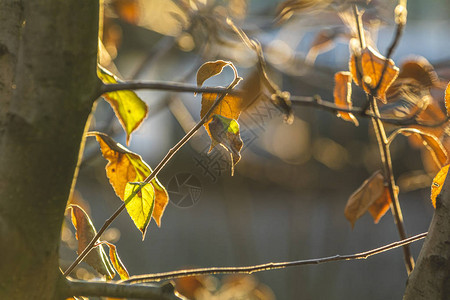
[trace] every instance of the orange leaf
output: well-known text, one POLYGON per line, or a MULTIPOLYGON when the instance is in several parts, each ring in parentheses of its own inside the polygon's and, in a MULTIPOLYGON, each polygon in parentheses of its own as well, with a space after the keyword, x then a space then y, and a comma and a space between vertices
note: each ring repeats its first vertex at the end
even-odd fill
MULTIPOLYGON (((351 224, 353 229, 356 220, 358 219, 365 213, 367 212, 369 208, 381 198, 383 197, 385 190, 384 181, 384 177, 381 172, 382 171, 377 171, 358 188, 350 197, 346 205, 344 214, 351 224)), ((376 210, 376 204, 373 209, 377 216, 379 211, 376 210)), ((381 203, 384 201, 380 201, 381 203)))
POLYGON ((392 202, 389 189, 390 188, 386 187, 384 189, 383 195, 374 202, 368 209, 369 213, 370 213, 374 220, 374 223, 377 224, 381 218, 389 209, 391 201, 392 202))
POLYGON ((120 18, 125 21, 134 25, 137 25, 139 21, 140 13, 140 8, 139 1, 137 0, 112 0, 111 5, 120 18))
POLYGON ((447 116, 450 116, 450 82, 449 82, 446 89, 445 94, 445 104, 447 112, 447 116))
MULTIPOLYGON (((342 107, 347 109, 351 109, 352 107, 351 95, 352 91, 351 84, 352 81, 350 72, 345 72, 341 71, 336 73, 335 77, 334 98, 335 104, 342 107)), ((347 121, 352 122, 357 126, 360 125, 358 121, 352 113, 343 112, 339 112, 337 116, 347 121)))
POLYGON ((436 207, 436 199, 437 197, 440 193, 448 173, 450 165, 446 165, 439 171, 433 180, 431 187, 431 200, 433 207, 436 207))
MULTIPOLYGON (((364 89, 368 94, 372 93, 372 90, 378 85, 386 59, 374 49, 369 46, 367 48, 363 49, 359 55, 352 54, 349 63, 349 69, 356 84, 364 89)), ((386 92, 389 87, 396 78, 398 76, 399 70, 391 59, 389 59, 387 68, 382 81, 375 97, 379 98, 384 102, 386 102, 386 92)))
MULTIPOLYGON (((151 168, 142 160, 141 156, 130 151, 107 135, 99 132, 90 132, 87 136, 95 136, 100 145, 101 150, 104 157, 108 162, 106 169, 107 176, 117 195, 125 202, 124 196, 127 183, 132 182, 143 182, 152 172, 151 168)), ((156 177, 151 183, 153 187, 155 195, 155 202, 152 216, 159 227, 161 223, 161 218, 168 203, 168 193, 164 187, 156 177)))
POLYGON ((129 274, 126 268, 120 258, 118 254, 117 249, 115 245, 105 241, 101 243, 105 243, 109 248, 109 256, 112 263, 114 267, 117 271, 122 281, 123 280, 129 279, 129 274))

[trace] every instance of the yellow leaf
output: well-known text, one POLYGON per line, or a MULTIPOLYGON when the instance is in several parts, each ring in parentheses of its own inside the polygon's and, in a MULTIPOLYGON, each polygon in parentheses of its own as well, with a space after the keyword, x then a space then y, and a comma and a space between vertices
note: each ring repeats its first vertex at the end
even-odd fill
POLYGON ((381 198, 382 198, 385 191, 384 181, 384 177, 380 171, 377 171, 358 188, 350 197, 346 205, 344 213, 346 217, 350 222, 353 228, 357 219, 359 219, 363 214, 367 212, 369 208, 381 198))
POLYGON ((197 73, 197 84, 198 86, 202 86, 204 82, 205 81, 209 78, 214 76, 220 74, 225 66, 230 65, 228 66, 232 66, 231 62, 220 60, 216 60, 218 61, 212 61, 204 63, 198 70, 197 73))
POLYGON ((234 167, 239 161, 241 157, 240 152, 242 148, 243 144, 242 140, 240 136, 239 128, 239 124, 234 119, 230 119, 219 115, 214 115, 211 122, 209 124, 209 129, 212 141, 210 151, 215 147, 218 143, 230 152, 231 158, 231 175, 235 174, 234 173, 234 167))
MULTIPOLYGON (((378 85, 386 59, 374 49, 369 46, 367 48, 363 49, 359 55, 352 54, 350 58, 349 69, 356 84, 364 89, 367 93, 371 94, 373 89, 378 85)), ((387 68, 382 81, 378 89, 377 94, 372 96, 379 98, 384 102, 386 102, 386 91, 392 83, 398 76, 399 70, 391 59, 389 59, 387 68)))
POLYGON ((152 185, 143 182, 141 183, 130 183, 130 182, 126 184, 124 195, 124 199, 128 199, 134 194, 133 198, 126 204, 126 209, 136 226, 142 233, 144 240, 147 227, 149 225, 154 208, 155 197, 155 193, 152 185), (138 186, 141 186, 141 188, 138 192, 138 186))
POLYGON ((439 195, 441 191, 448 173, 450 165, 446 165, 439 171, 433 180, 431 187, 431 200, 433 207, 436 207, 436 199, 438 195, 439 195))
MULTIPOLYGON (((151 174, 152 170, 142 159, 139 155, 130 151, 120 144, 116 142, 106 134, 97 132, 92 132, 87 134, 90 136, 95 136, 100 145, 103 156, 109 161, 106 167, 107 176, 117 195, 125 202, 126 197, 125 192, 127 183, 132 182, 142 182, 151 174)), ((151 182, 154 192, 154 208, 152 214, 152 216, 159 227, 161 223, 161 219, 168 202, 168 193, 164 187, 156 177, 151 182)), ((127 210, 129 210, 129 206, 127 204, 127 210)))
MULTIPOLYGON (((69 206, 71 210, 71 219, 74 226, 76 230, 76 237, 78 241, 78 249, 77 253, 80 254, 86 247, 91 241, 97 233, 94 226, 91 221, 87 213, 79 206, 73 204, 69 206)), ((89 252, 84 261, 95 269, 101 274, 107 277, 108 279, 112 279, 115 275, 115 273, 110 263, 102 245, 99 245, 89 252)))
MULTIPOLYGON (((350 72, 342 72, 344 71, 335 73, 335 79, 334 98, 335 104, 342 107, 347 109, 351 109, 352 107, 351 95, 352 91, 351 84, 352 81, 350 72)), ((358 121, 352 113, 343 112, 339 112, 337 116, 347 121, 352 122, 357 126, 360 125, 358 121)))
MULTIPOLYGON (((137 129, 148 114, 148 108, 145 102, 140 99, 133 91, 123 90, 125 91, 118 91, 106 93, 103 97, 112 107, 127 135, 127 146, 129 143, 131 133, 137 129)), ((108 71, 99 66, 98 65, 97 72, 98 77, 106 84, 116 84, 121 81, 108 71)))

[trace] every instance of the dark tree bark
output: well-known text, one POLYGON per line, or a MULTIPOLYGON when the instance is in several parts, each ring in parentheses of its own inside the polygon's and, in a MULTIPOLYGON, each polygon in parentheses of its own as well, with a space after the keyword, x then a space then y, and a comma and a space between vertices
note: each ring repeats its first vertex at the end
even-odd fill
POLYGON ((99 2, 94 0, 0 0, 0 238, 0 299, 61 299, 65 286, 58 264, 58 252, 60 233, 67 201, 70 193, 83 138, 83 134, 96 96, 100 86, 96 73, 99 2))
POLYGON ((428 299, 439 299, 443 300, 450 299, 450 176, 447 176, 445 183, 441 192, 436 199, 436 208, 429 230, 429 232, 419 255, 415 269, 409 276, 404 298, 405 300, 428 299))

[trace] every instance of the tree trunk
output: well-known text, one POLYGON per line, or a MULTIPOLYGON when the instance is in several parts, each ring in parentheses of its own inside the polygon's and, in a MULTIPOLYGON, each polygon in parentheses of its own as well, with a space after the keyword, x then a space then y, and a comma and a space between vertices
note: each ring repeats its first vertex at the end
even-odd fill
POLYGON ((427 299, 441 299, 443 300, 450 299, 450 176, 447 176, 445 183, 441 192, 436 199, 436 209, 426 239, 419 255, 415 269, 409 276, 404 297, 405 300, 427 299))
POLYGON ((71 189, 84 132, 100 83, 96 76, 97 41, 99 2, 94 0, 0 0, 0 237, 0 299, 61 299, 64 281, 58 266, 58 254, 61 228, 67 201, 71 189))

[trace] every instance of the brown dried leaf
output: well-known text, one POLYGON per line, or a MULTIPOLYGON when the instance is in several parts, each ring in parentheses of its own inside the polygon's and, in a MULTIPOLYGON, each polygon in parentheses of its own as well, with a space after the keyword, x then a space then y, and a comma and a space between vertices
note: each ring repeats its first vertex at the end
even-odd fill
MULTIPOLYGON (((364 89, 368 93, 370 94, 374 88, 378 85, 386 59, 374 49, 369 46, 361 51, 360 55, 352 54, 350 58, 349 69, 356 84, 364 89)), ((386 92, 389 87, 398 76, 399 70, 391 59, 389 59, 387 68, 382 81, 375 96, 386 103, 386 92)))
POLYGON ((428 62, 428 60, 421 56, 415 56, 410 58, 403 62, 400 68, 400 72, 398 76, 398 79, 408 78, 413 79, 420 83, 423 87, 430 88, 437 84, 440 81, 435 71, 433 66, 428 62))
MULTIPOLYGON (((101 150, 104 157, 108 162, 106 169, 107 176, 117 195, 125 202, 125 190, 128 182, 142 182, 151 174, 152 170, 142 159, 139 155, 130 151, 107 135, 99 132, 90 132, 87 136, 95 136, 100 145, 101 150)), ((156 177, 151 183, 153 187, 155 195, 155 201, 152 216, 159 227, 161 223, 161 218, 168 203, 168 193, 164 187, 156 177)), ((127 204, 127 208, 131 203, 127 204)))
POLYGON ((436 199, 438 195, 439 195, 441 191, 448 173, 450 165, 446 165, 439 171, 433 180, 431 187, 431 200, 433 207, 436 207, 436 199))
POLYGON ((384 177, 381 172, 382 171, 377 171, 358 188, 350 197, 346 205, 344 214, 351 224, 353 229, 356 220, 358 219, 365 213, 369 210, 369 208, 381 198, 383 197, 385 189, 384 182, 384 177))
POLYGON ((212 61, 204 63, 198 70, 197 73, 197 84, 198 86, 202 86, 204 82, 205 81, 210 78, 216 75, 220 74, 225 66, 230 65, 231 67, 232 63, 231 62, 220 60, 216 60, 218 61, 212 61))
MULTIPOLYGON (((78 241, 78 248, 77 253, 80 254, 86 247, 91 241, 97 233, 94 226, 86 212, 78 205, 70 205, 71 213, 71 219, 74 226, 76 230, 76 237, 78 241)), ((89 253, 84 260, 87 263, 91 266, 101 274, 105 276, 109 279, 113 278, 115 274, 114 270, 110 263, 102 245, 99 245, 89 252, 89 253)))
MULTIPOLYGON (((352 91, 351 84, 352 80, 350 72, 345 72, 341 71, 336 73, 335 76, 334 99, 336 105, 347 109, 351 109, 352 107, 351 95, 352 91)), ((360 125, 358 121, 352 113, 343 112, 339 112, 337 116, 347 121, 352 122, 357 126, 360 125)))

